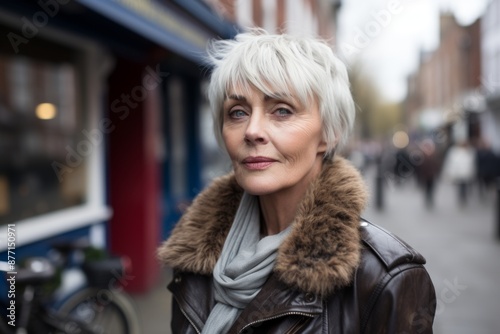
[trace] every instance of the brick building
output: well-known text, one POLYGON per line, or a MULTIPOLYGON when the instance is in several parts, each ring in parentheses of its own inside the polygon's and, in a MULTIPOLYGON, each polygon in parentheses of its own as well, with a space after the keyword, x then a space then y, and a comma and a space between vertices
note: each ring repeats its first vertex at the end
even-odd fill
POLYGON ((482 18, 483 22, 481 31, 482 78, 481 77, 482 88, 486 98, 487 106, 485 112, 481 114, 480 121, 481 127, 483 131, 482 135, 495 151, 500 154, 500 73, 500 40, 498 33, 500 30, 500 0, 492 0, 489 4, 482 18))
POLYGON ((470 115, 477 110, 472 110, 469 101, 475 97, 481 84, 481 65, 480 28, 481 20, 477 20, 469 26, 460 26, 452 14, 441 14, 440 19, 440 42, 438 48, 431 53, 421 53, 419 69, 408 78, 408 93, 405 104, 411 130, 418 133, 431 131, 443 126, 450 128, 450 140, 456 140, 473 139, 479 135, 476 123, 470 115))

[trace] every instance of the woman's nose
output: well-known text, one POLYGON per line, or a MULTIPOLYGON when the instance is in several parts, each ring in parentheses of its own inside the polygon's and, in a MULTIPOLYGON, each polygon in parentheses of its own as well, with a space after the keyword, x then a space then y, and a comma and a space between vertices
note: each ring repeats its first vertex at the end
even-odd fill
POLYGON ((246 129, 244 139, 247 144, 263 144, 267 143, 268 139, 266 131, 266 123, 265 116, 261 115, 258 113, 253 112, 249 119, 246 129))

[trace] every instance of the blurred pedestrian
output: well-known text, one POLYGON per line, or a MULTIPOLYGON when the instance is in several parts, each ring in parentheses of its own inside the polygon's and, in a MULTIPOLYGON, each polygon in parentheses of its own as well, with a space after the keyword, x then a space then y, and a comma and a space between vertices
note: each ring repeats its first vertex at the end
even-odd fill
POLYGON ((500 170, 498 162, 499 159, 493 151, 488 143, 484 140, 479 140, 476 151, 476 163, 477 179, 480 197, 484 197, 492 187, 494 183, 496 176, 500 176, 500 170))
POLYGON ((418 168, 418 179, 420 183, 424 190, 426 208, 430 209, 434 207, 434 195, 435 189, 436 179, 439 173, 439 159, 434 142, 430 139, 424 139, 419 146, 423 154, 422 162, 418 168))
POLYGON ((209 88, 209 97, 214 114, 216 135, 225 147, 233 163, 234 172, 217 180, 198 196, 174 229, 171 236, 159 250, 159 259, 174 269, 174 279, 168 286, 173 295, 172 333, 236 333, 247 332, 270 333, 417 333, 431 333, 436 301, 433 285, 423 265, 425 261, 421 255, 388 232, 359 218, 368 200, 364 182, 358 171, 346 160, 334 154, 344 144, 354 121, 355 112, 346 69, 327 44, 312 38, 283 35, 270 35, 260 29, 236 35, 235 40, 213 42, 210 51, 214 67, 209 88))
POLYGON ((354 167, 362 174, 364 173, 367 164, 366 157, 362 149, 361 150, 361 145, 354 143, 353 145, 349 145, 346 154, 347 159, 351 162, 354 167))
POLYGON ((443 176, 455 184, 457 188, 457 196, 459 203, 461 206, 466 204, 469 190, 469 188, 476 174, 475 169, 475 154, 474 150, 467 141, 462 141, 452 146, 451 146, 446 154, 443 169, 443 176))
POLYGON ((402 148, 398 148, 395 154, 394 173, 397 186, 401 184, 415 174, 415 168, 410 161, 410 157, 409 152, 407 146, 402 148))

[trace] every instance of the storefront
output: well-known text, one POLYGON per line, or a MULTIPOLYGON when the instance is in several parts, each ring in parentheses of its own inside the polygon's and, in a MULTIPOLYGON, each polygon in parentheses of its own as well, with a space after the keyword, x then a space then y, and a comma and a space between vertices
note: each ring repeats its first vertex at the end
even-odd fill
POLYGON ((207 39, 218 37, 230 38, 235 31, 233 27, 216 15, 201 1, 174 1, 49 0, 45 1, 14 1, 0 5, 0 35, 5 37, 0 50, 0 254, 5 261, 7 223, 16 226, 16 248, 18 259, 47 252, 53 240, 89 238, 93 244, 130 257, 136 278, 130 282, 129 291, 145 291, 158 277, 158 265, 155 259, 155 249, 183 208, 202 186, 202 149, 199 131, 203 70, 200 66, 207 39))

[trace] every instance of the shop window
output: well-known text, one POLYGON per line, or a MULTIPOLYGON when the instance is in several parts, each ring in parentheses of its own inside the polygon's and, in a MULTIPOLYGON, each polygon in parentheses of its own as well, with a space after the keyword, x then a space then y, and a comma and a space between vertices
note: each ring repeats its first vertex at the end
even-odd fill
MULTIPOLYGON (((0 50, 0 225, 8 224, 79 205, 86 201, 87 167, 86 159, 78 153, 78 145, 83 135, 82 131, 86 123, 81 99, 82 93, 82 73, 77 50, 38 37, 16 52, 7 48, 0 50), (68 168, 67 163, 68 157, 73 162, 71 169, 61 170, 61 166, 68 168)), ((0 27, 0 33, 5 36, 9 29, 0 27)))

